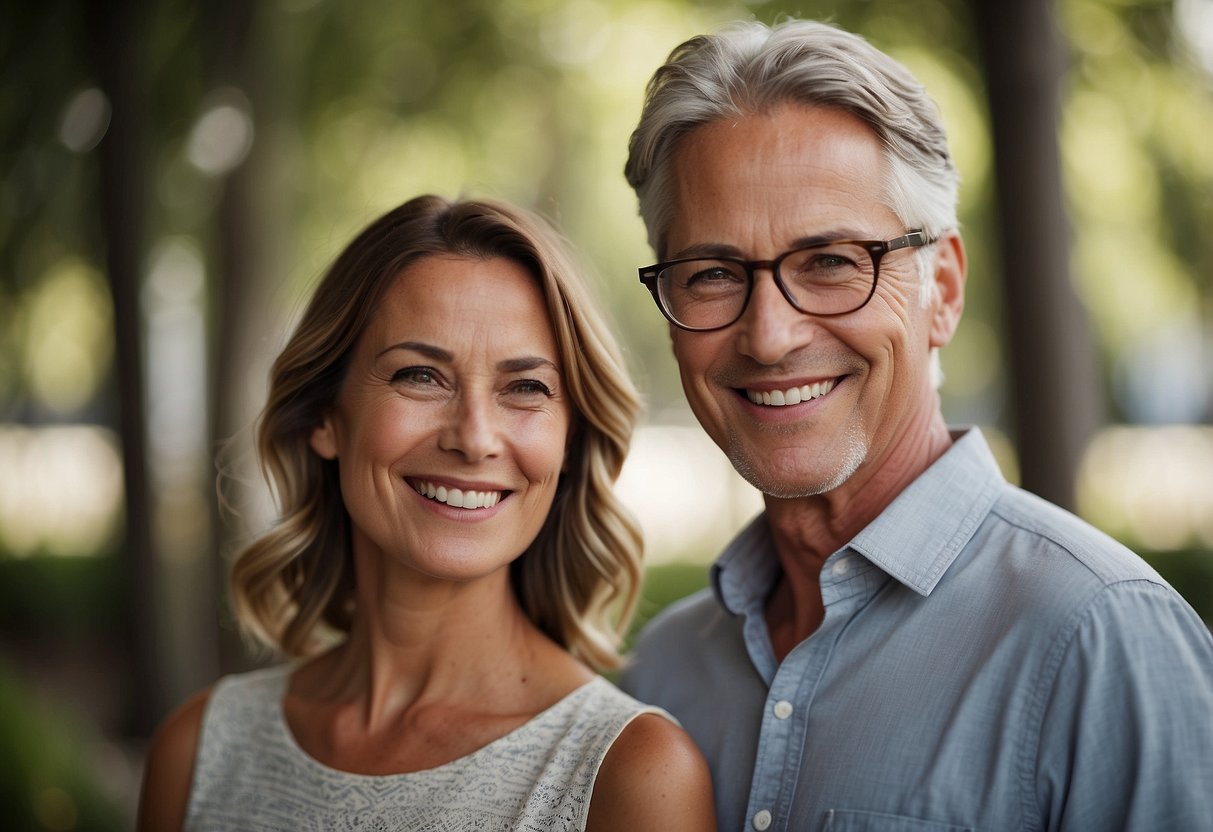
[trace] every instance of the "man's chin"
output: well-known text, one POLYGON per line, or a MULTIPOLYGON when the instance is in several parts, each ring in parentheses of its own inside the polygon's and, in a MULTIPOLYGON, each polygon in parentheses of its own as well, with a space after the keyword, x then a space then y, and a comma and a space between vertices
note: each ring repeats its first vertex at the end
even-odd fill
POLYGON ((816 496, 835 490, 851 478, 866 458, 867 443, 856 437, 850 437, 830 460, 814 459, 790 460, 784 465, 774 464, 770 457, 732 442, 725 452, 739 475, 766 496, 781 499, 795 499, 816 496))

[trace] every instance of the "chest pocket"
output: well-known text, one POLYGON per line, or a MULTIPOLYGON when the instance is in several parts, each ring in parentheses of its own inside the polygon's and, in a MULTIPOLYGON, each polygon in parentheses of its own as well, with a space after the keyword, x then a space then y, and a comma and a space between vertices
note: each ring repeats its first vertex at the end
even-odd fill
POLYGON ((922 820, 904 816, 856 810, 829 810, 826 814, 826 820, 824 828, 826 832, 976 832, 974 827, 954 825, 940 822, 922 820))

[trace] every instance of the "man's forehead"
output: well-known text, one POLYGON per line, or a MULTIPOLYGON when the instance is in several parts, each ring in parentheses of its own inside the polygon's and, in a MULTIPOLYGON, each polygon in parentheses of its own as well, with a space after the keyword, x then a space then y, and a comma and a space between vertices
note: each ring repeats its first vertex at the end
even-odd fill
POLYGON ((770 112, 706 124, 686 136, 675 153, 672 174, 673 217, 663 245, 665 258, 674 257, 683 248, 702 245, 734 245, 744 249, 752 244, 790 245, 812 236, 840 238, 883 229, 890 215, 884 201, 885 154, 879 141, 864 122, 841 111, 795 105, 770 112))

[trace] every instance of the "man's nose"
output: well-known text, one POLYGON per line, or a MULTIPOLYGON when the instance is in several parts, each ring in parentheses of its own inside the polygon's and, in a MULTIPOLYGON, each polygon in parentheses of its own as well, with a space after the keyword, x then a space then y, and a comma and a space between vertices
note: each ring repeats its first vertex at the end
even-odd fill
POLYGON ((803 346, 811 339, 814 325, 810 317, 794 307, 781 291, 770 268, 757 268, 754 272, 754 285, 746 308, 735 326, 738 328, 738 350, 762 365, 776 365, 790 353, 803 346))

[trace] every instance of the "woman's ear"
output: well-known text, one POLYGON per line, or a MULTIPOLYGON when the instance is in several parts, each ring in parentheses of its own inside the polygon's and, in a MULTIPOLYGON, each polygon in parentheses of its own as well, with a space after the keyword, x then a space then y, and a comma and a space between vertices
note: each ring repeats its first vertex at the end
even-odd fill
POLYGON ((935 251, 932 293, 932 313, 930 329, 930 346, 934 348, 943 347, 950 342, 956 330, 964 308, 964 290, 967 277, 967 259, 962 238, 956 230, 947 231, 935 244, 935 251))
POLYGON ((338 456, 338 447, 336 431, 332 421, 331 414, 326 414, 321 424, 314 429, 309 439, 309 443, 313 451, 322 458, 328 460, 335 460, 338 456))

